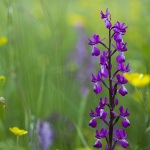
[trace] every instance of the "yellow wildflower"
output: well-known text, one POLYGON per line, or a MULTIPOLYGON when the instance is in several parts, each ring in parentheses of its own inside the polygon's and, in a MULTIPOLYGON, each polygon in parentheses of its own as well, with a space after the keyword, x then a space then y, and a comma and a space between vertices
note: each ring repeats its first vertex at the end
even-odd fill
POLYGON ((134 86, 137 87, 143 87, 149 84, 150 82, 150 75, 146 74, 133 73, 131 74, 126 73, 125 75, 124 73, 124 76, 129 82, 130 83, 134 86))
POLYGON ((70 22, 68 23, 74 26, 79 26, 83 27, 85 23, 85 19, 81 16, 77 14, 69 14, 68 21, 70 22))
POLYGON ((8 39, 7 37, 3 37, 1 38, 0 39, 0 46, 6 43, 7 43, 8 39))
POLYGON ((13 134, 18 135, 20 136, 28 133, 29 132, 24 130, 17 128, 19 127, 11 127, 13 128, 9 128, 9 129, 13 134))
POLYGON ((6 80, 6 77, 2 75, 0 75, 0 82, 4 82, 5 84, 6 80))

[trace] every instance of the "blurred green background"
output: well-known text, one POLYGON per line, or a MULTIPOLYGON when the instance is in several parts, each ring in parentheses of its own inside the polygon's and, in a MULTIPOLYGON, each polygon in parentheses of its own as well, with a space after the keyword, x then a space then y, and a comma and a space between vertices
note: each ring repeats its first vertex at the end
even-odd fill
MULTIPOLYGON (((76 76, 78 71, 86 70, 87 65, 79 70, 79 66, 72 61, 75 56, 73 55, 76 50, 77 41, 82 33, 78 32, 78 28, 82 27, 82 32, 87 38, 85 44, 89 58, 90 58, 91 49, 88 45, 88 37, 92 37, 95 33, 100 35, 100 37, 107 37, 108 32, 105 28, 105 24, 100 18, 100 10, 105 11, 107 7, 111 14, 113 24, 117 21, 124 22, 128 27, 126 35, 124 37, 125 42, 127 42, 128 51, 125 53, 127 62, 131 64, 131 72, 136 72, 146 74, 150 74, 150 67, 149 63, 150 51, 150 0, 114 0, 110 1, 102 0, 15 0, 0 0, 0 38, 7 37, 8 41, 4 44, 0 45, 0 75, 5 76, 7 81, 1 81, 0 96, 4 97, 6 101, 7 109, 0 108, 0 149, 30 149, 34 149, 31 142, 30 127, 32 123, 36 126, 37 119, 48 120, 54 133, 51 145, 49 149, 54 150, 86 150, 93 149, 93 144, 95 141, 95 130, 90 128, 88 125, 90 119, 89 112, 91 107, 93 110, 98 103, 100 96, 93 94, 93 87, 90 83, 90 79, 87 78, 86 82, 89 86, 88 94, 82 95, 80 85, 81 79, 76 76), (20 137, 19 146, 16 143, 16 137, 8 129, 15 126, 28 131, 28 134, 20 137)), ((128 84, 127 87, 130 93, 125 97, 120 97, 120 104, 124 105, 129 108, 131 114, 130 118, 131 126, 127 129, 128 139, 130 145, 129 149, 134 150, 150 150, 150 110, 149 85, 142 88, 135 88, 128 84)), ((105 96, 107 91, 100 95, 105 96)), ((118 150, 122 149, 118 144, 118 150)), ((101 122, 99 126, 104 126, 101 122)), ((85 63, 89 61, 87 59, 85 63)))

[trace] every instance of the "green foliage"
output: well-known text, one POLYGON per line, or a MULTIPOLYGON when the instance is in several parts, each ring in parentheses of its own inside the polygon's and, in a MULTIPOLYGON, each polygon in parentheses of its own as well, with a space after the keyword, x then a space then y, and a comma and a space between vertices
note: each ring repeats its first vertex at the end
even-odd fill
MULTIPOLYGON (((148 1, 132 0, 116 0, 112 1, 96 0, 94 2, 91 0, 54 0, 27 0, 23 1, 15 0, 2 0, 0 3, 0 37, 8 37, 8 42, 0 46, 0 75, 7 77, 5 83, 0 80, 0 96, 5 97, 7 108, 5 111, 0 105, 0 149, 21 150, 32 149, 30 145, 30 134, 20 137, 20 142, 18 147, 16 147, 16 139, 10 132, 8 127, 16 126, 29 131, 33 115, 35 118, 34 126, 39 117, 48 120, 51 124, 53 129, 58 134, 53 141, 52 149, 58 149, 62 150, 75 149, 79 147, 85 147, 92 150, 92 145, 95 139, 92 131, 88 126, 89 118, 89 111, 98 101, 99 97, 92 94, 92 85, 88 96, 84 99, 79 90, 79 85, 75 79, 74 72, 70 72, 68 68, 68 57, 72 49, 75 49, 77 38, 75 27, 78 23, 82 23, 86 33, 90 38, 93 32, 97 33, 104 37, 106 33, 103 31, 104 25, 100 20, 99 11, 108 8, 116 18, 113 19, 115 23, 116 19, 124 21, 130 27, 125 38, 128 44, 128 52, 126 57, 131 63, 131 72, 145 73, 150 74, 149 56, 150 52, 149 37, 150 33, 149 26, 150 22, 148 14, 150 6, 148 1), (58 120, 53 120, 52 117, 55 114, 59 114, 58 120), (68 131, 70 122, 72 128, 68 131), (72 140, 68 141, 71 135, 72 140)), ((130 93, 127 98, 122 98, 119 103, 126 103, 131 113, 131 126, 128 130, 128 139, 132 150, 149 150, 150 146, 149 142, 150 134, 150 98, 146 97, 148 105, 145 112, 144 105, 134 100, 138 97, 132 86, 127 86, 130 93)), ((149 93, 149 85, 146 91, 142 92, 143 98, 146 93, 149 93)), ((115 150, 121 150, 119 147, 115 150)))

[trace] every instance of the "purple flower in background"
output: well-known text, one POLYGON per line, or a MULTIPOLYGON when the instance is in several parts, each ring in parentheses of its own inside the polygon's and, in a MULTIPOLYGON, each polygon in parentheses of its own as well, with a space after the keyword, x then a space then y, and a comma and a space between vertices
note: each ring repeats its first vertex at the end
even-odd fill
POLYGON ((104 40, 100 40, 100 36, 96 34, 94 34, 93 39, 89 39, 89 46, 93 45, 92 52, 92 56, 97 56, 99 59, 98 70, 96 74, 91 73, 92 76, 91 81, 94 85, 93 91, 98 95, 102 93, 104 88, 103 89, 103 85, 108 91, 108 98, 104 96, 104 99, 100 98, 99 105, 99 106, 95 108, 95 113, 91 108, 90 115, 92 118, 89 123, 89 124, 92 128, 96 128, 98 125, 98 120, 100 120, 105 124, 107 125, 108 129, 104 129, 103 127, 99 133, 97 129, 95 137, 98 138, 94 144, 95 149, 96 148, 102 148, 102 144, 101 139, 105 138, 107 143, 105 149, 108 150, 114 150, 115 148, 116 143, 119 142, 123 148, 127 148, 129 144, 128 143, 126 139, 127 135, 125 131, 126 130, 118 129, 116 131, 116 136, 118 137, 113 137, 114 130, 115 126, 118 122, 119 118, 122 118, 122 125, 125 129, 126 128, 130 126, 130 122, 127 117, 129 116, 128 107, 125 111, 123 106, 119 106, 120 114, 116 113, 115 111, 119 104, 119 99, 117 98, 117 94, 121 94, 119 95, 124 96, 129 93, 124 85, 128 82, 123 75, 125 73, 130 71, 130 69, 129 64, 125 65, 126 60, 125 57, 125 53, 127 50, 127 43, 123 42, 123 36, 125 35, 127 27, 124 23, 121 23, 117 21, 114 25, 112 25, 111 20, 111 15, 107 7, 106 12, 107 13, 100 12, 101 17, 104 21, 106 27, 109 31, 108 38, 108 45, 107 45, 102 41, 104 40), (112 59, 116 60, 117 66, 112 64, 112 59), (113 57, 115 53, 118 53, 115 59, 113 57), (115 42, 115 45, 111 44, 115 42), (96 48, 99 46, 101 48, 96 48))
MULTIPOLYGON (((87 82, 87 78, 89 80, 94 69, 93 68, 93 64, 94 66, 93 59, 95 58, 91 58, 86 46, 87 38, 87 37, 84 32, 84 28, 83 26, 79 26, 76 28, 78 35, 78 37, 75 50, 73 51, 71 51, 71 56, 69 56, 70 60, 69 64, 74 64, 75 68, 73 74, 76 78, 78 83, 79 83, 80 87, 81 91, 80 89, 82 95, 86 95, 89 91, 89 86, 91 85, 87 82)), ((89 38, 89 44, 94 45, 100 42, 101 41, 99 35, 96 35, 96 33, 91 41, 89 38)), ((94 46, 93 47, 92 54, 93 56, 97 56, 100 55, 100 50, 94 46)), ((97 91, 98 93, 98 89, 96 89, 97 91)))
POLYGON ((48 150, 52 143, 53 132, 50 126, 50 123, 45 121, 43 121, 39 119, 37 122, 37 127, 36 129, 38 137, 40 148, 41 146, 41 150, 48 150))
POLYGON ((115 137, 114 136, 115 141, 120 143, 123 148, 127 148, 129 145, 126 139, 127 135, 125 131, 126 130, 120 130, 122 129, 118 130, 120 129, 116 129, 116 134, 117 138, 115 137))

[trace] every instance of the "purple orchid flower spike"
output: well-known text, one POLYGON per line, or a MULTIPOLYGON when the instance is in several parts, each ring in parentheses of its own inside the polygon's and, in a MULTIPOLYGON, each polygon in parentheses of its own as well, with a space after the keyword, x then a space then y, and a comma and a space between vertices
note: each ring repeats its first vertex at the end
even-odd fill
POLYGON ((98 120, 100 120, 109 128, 107 129, 101 129, 99 133, 97 129, 95 137, 98 138, 94 144, 95 149, 96 148, 102 148, 102 144, 101 139, 105 138, 107 143, 105 147, 106 150, 114 150, 117 142, 120 143, 123 148, 127 148, 129 145, 126 139, 127 135, 125 131, 126 130, 117 129, 116 132, 116 136, 118 137, 113 137, 115 126, 118 122, 119 118, 122 118, 122 125, 125 129, 126 128, 130 126, 130 122, 127 117, 129 116, 129 113, 127 108, 125 111, 123 106, 119 106, 120 114, 118 114, 114 111, 116 107, 118 107, 119 103, 119 99, 117 98, 117 94, 121 94, 119 95, 124 96, 129 93, 124 85, 128 82, 123 75, 125 73, 130 71, 130 69, 129 64, 125 65, 126 60, 125 57, 125 53, 128 49, 127 48, 127 43, 123 42, 123 36, 125 35, 127 28, 124 23, 117 22, 113 25, 112 26, 111 19, 111 15, 107 7, 106 12, 107 13, 100 12, 101 17, 104 21, 106 27, 109 31, 108 38, 108 45, 107 45, 101 40, 99 35, 95 34, 94 33, 93 40, 89 39, 89 45, 93 45, 92 52, 92 56, 96 56, 99 57, 99 63, 97 67, 99 67, 97 74, 92 74, 91 82, 95 85, 94 86, 93 91, 97 94, 102 94, 100 93, 104 90, 103 85, 108 91, 108 98, 104 96, 104 100, 101 96, 98 107, 95 108, 95 112, 91 110, 90 115, 92 118, 89 123, 89 124, 92 128, 96 128, 98 125, 98 120), (113 57, 115 53, 118 53, 115 58, 117 63, 117 66, 113 65, 112 62, 113 57), (99 45, 103 46, 99 48, 95 47, 99 45), (111 44, 115 42, 115 45, 111 44), (106 109, 107 106, 107 111, 106 109))
POLYGON ((122 129, 118 130, 120 129, 116 129, 116 134, 117 138, 115 137, 114 136, 115 141, 120 143, 123 148, 127 148, 129 145, 127 140, 126 139, 127 135, 125 131, 126 130, 120 130, 122 129))

